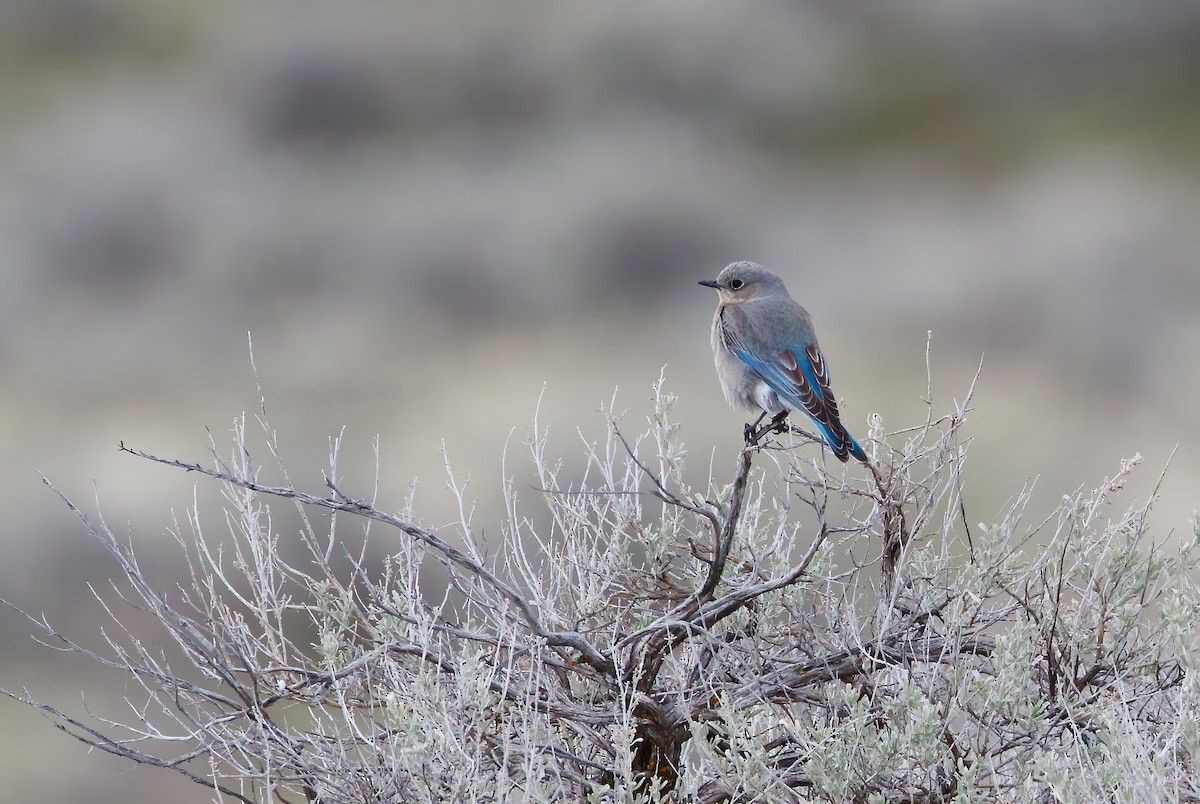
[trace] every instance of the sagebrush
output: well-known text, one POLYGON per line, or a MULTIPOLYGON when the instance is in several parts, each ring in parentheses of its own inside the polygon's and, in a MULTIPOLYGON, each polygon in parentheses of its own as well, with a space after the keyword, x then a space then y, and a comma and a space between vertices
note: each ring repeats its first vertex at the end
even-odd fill
POLYGON ((104 630, 107 652, 89 650, 33 617, 43 639, 137 680, 130 717, 122 721, 75 716, 21 694, 77 739, 134 762, 170 768, 213 790, 215 800, 341 802, 761 802, 1200 801, 1199 597, 1195 583, 1197 533, 1168 542, 1151 537, 1148 502, 1119 513, 1112 502, 1140 458, 1130 459, 1096 489, 1072 491, 1044 520, 1028 521, 1028 486, 986 525, 974 520, 962 501, 968 400, 911 428, 887 433, 876 416, 867 442, 872 468, 831 462, 803 433, 754 434, 728 472, 713 468, 704 487, 689 486, 673 402, 659 379, 645 429, 609 416, 602 439, 582 442, 587 468, 568 474, 546 450, 546 433, 535 425, 528 445, 538 489, 506 485, 504 521, 475 524, 465 490, 448 473, 462 513, 457 527, 435 530, 423 525, 410 499, 392 514, 384 490, 364 500, 338 484, 336 440, 325 490, 294 489, 281 462, 269 462, 282 481, 268 485, 256 451, 279 455, 269 421, 259 415, 263 445, 254 449, 244 416, 235 425, 233 451, 208 467, 125 451, 207 477, 223 490, 226 518, 219 528, 200 519, 198 503, 173 530, 191 583, 161 590, 142 571, 132 548, 61 497, 120 565, 128 586, 104 604, 116 627, 104 630), (272 523, 272 501, 297 506, 302 527, 284 534, 272 523), (141 633, 125 624, 138 607, 152 614, 159 633, 141 633), (280 541, 300 539, 303 559, 285 560, 280 541), (352 550, 342 534, 361 527, 352 550))

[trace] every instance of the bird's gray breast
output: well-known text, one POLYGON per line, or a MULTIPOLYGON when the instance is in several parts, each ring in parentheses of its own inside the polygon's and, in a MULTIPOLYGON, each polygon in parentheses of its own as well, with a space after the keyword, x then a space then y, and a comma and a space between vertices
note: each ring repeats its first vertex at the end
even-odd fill
POLYGON ((737 355, 737 351, 746 348, 738 331, 740 320, 739 312, 731 312, 729 306, 718 309, 714 320, 711 340, 717 373, 726 401, 733 407, 754 414, 764 411, 773 415, 784 409, 773 390, 744 362, 737 355))

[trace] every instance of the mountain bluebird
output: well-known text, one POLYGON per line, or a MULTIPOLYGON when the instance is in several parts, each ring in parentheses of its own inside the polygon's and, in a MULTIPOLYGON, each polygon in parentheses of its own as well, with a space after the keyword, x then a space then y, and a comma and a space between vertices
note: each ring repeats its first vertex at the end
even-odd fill
POLYGON ((712 343, 717 371, 726 401, 733 407, 760 414, 755 425, 765 416, 772 415, 771 425, 782 428, 784 419, 791 410, 802 411, 811 419, 836 457, 844 463, 851 456, 868 463, 866 454, 841 423, 837 403, 831 391, 828 368, 817 343, 809 314, 790 297, 780 277, 753 262, 736 262, 723 269, 715 280, 704 280, 698 284, 717 289, 719 301, 712 328, 712 343))

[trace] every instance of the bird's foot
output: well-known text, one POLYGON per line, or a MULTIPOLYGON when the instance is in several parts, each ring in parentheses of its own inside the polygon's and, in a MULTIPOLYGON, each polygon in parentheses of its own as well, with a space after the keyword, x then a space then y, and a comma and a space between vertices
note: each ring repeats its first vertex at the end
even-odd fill
POLYGON ((771 433, 781 434, 788 431, 790 424, 785 420, 789 412, 783 411, 764 424, 759 425, 765 417, 766 413, 762 414, 752 423, 745 424, 744 429, 745 442, 749 446, 756 446, 767 435, 771 433))
POLYGON ((756 444, 768 428, 758 429, 758 426, 766 415, 765 411, 758 416, 755 422, 744 424, 744 436, 747 446, 756 444))

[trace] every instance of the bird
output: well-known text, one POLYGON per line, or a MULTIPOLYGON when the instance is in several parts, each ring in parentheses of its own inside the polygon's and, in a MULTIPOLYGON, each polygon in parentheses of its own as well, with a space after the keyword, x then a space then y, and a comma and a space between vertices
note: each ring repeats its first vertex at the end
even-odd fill
POLYGON ((867 455, 841 422, 837 402, 831 390, 828 366, 818 345, 810 315, 789 294, 781 278, 758 263, 740 260, 725 267, 714 280, 701 280, 699 284, 717 290, 718 306, 713 321, 711 340, 717 373, 725 398, 732 407, 760 415, 746 430, 748 441, 763 418, 771 415, 770 427, 783 432, 786 416, 792 411, 802 411, 815 424, 826 445, 842 463, 852 457, 869 464, 867 455))

